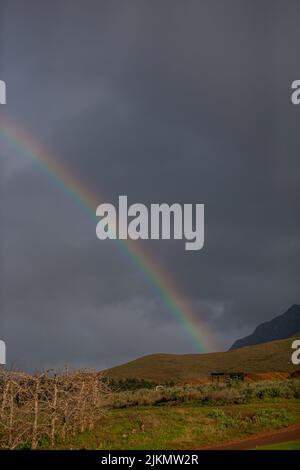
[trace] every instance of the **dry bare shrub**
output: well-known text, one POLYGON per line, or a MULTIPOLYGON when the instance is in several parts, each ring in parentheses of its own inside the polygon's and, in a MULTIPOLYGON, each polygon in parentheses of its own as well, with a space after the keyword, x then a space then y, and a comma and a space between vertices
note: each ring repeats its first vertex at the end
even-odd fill
POLYGON ((0 448, 6 448, 13 449, 23 447, 36 449, 41 441, 45 438, 53 447, 58 438, 63 441, 68 434, 74 434, 92 429, 101 422, 104 411, 104 402, 109 394, 109 387, 103 380, 101 373, 86 371, 69 372, 65 371, 56 373, 49 371, 32 375, 21 372, 2 371, 0 373, 0 448))

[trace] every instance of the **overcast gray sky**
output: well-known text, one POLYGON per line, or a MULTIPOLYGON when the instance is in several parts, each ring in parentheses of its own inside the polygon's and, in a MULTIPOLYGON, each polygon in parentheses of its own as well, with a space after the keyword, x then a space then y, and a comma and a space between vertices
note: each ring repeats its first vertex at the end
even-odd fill
MULTIPOLYGON (((206 238, 204 250, 187 252, 182 241, 146 241, 143 245, 171 276, 221 349, 228 348, 234 340, 250 332, 259 323, 282 313, 293 303, 300 302, 299 235, 300 107, 290 104, 291 82, 299 78, 300 6, 298 1, 225 0, 180 1, 18 0, 0 0, 0 78, 7 83, 7 105, 0 108, 1 119, 10 120, 80 178, 84 185, 99 196, 99 201, 116 202, 119 194, 127 194, 130 202, 205 203, 206 238)), ((195 352, 196 348, 182 326, 162 302, 158 293, 133 263, 123 255, 115 242, 100 242, 95 235, 96 222, 52 180, 13 145, 8 145, 0 134, 1 164, 0 192, 1 270, 0 338, 7 341, 9 364, 29 368, 69 365, 102 368, 155 352, 195 352)))

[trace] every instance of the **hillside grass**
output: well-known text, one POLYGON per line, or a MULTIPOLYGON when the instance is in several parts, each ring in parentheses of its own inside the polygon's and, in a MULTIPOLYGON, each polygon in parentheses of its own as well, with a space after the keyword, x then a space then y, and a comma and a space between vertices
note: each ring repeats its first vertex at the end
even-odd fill
POLYGON ((298 369, 291 362, 291 348, 292 338, 283 340, 275 341, 255 346, 245 347, 238 349, 222 352, 203 354, 188 354, 184 355, 166 354, 157 354, 145 356, 122 365, 114 367, 105 371, 106 376, 116 379, 121 380, 132 378, 137 379, 141 379, 158 383, 172 382, 179 383, 206 380, 212 371, 235 372, 239 371, 251 374, 267 373, 269 374, 281 372, 290 373, 298 369))

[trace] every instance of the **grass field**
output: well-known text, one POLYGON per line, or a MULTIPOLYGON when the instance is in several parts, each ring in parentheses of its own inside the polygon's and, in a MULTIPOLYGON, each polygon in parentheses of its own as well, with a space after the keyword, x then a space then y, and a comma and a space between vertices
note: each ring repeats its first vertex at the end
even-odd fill
POLYGON ((264 446, 254 448, 253 450, 300 450, 300 441, 298 440, 296 441, 291 441, 278 444, 276 444, 264 446))
POLYGON ((176 383, 183 382, 189 382, 195 380, 207 379, 208 375, 213 371, 234 372, 241 371, 254 374, 259 373, 268 373, 271 379, 271 374, 279 371, 290 373, 298 368, 291 363, 291 339, 285 339, 255 346, 247 347, 218 353, 177 355, 171 354, 158 354, 146 356, 122 365, 110 369, 105 372, 108 376, 117 379, 126 379, 130 378, 143 379, 162 383, 172 381, 176 383))
POLYGON ((281 428, 296 423, 300 423, 300 406, 298 400, 271 400, 267 402, 243 405, 227 405, 219 407, 195 404, 183 404, 175 406, 166 405, 160 406, 139 406, 132 408, 110 410, 105 418, 101 427, 92 432, 86 432, 68 439, 63 445, 57 444, 56 448, 87 449, 159 449, 198 449, 216 443, 224 442, 228 440, 250 436, 262 431, 281 428))

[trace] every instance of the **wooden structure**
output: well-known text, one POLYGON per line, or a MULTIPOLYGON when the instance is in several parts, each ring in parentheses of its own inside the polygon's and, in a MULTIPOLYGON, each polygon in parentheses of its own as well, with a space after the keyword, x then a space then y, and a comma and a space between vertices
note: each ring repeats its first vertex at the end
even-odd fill
POLYGON ((210 373, 212 383, 226 382, 237 381, 244 381, 245 377, 245 376, 244 372, 211 372, 211 375, 210 373))

